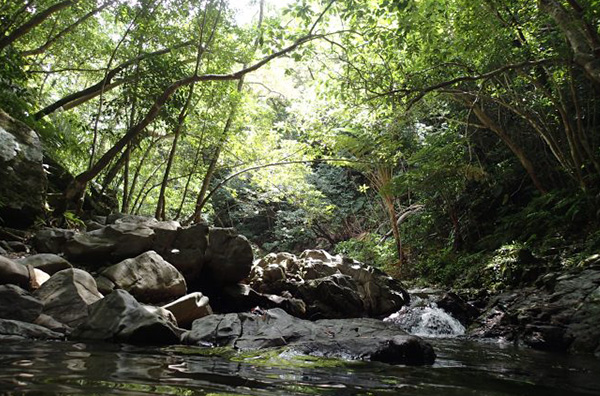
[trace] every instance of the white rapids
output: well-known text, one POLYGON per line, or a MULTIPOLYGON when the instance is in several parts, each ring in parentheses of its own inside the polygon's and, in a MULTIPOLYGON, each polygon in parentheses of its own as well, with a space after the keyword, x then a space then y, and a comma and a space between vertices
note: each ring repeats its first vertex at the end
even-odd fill
POLYGON ((411 334, 424 337, 455 337, 465 334, 465 328, 460 322, 445 311, 437 307, 435 303, 426 301, 417 297, 413 301, 410 306, 406 306, 397 312, 384 319, 384 321, 395 323, 400 327, 411 334))

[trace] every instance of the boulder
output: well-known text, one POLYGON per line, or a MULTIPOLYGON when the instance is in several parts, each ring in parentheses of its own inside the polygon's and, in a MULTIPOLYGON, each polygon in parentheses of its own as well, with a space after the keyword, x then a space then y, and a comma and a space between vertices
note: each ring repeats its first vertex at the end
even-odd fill
POLYGON ((33 297, 30 293, 15 285, 8 284, 0 286, 0 318, 9 319, 26 322, 34 322, 40 315, 44 306, 41 301, 33 297))
POLYGON ((420 365, 430 365, 434 363, 435 359, 435 353, 430 344, 425 343, 422 339, 408 335, 397 335, 399 336, 387 337, 375 336, 371 338, 350 338, 335 342, 315 340, 311 342, 295 344, 292 348, 295 352, 303 354, 329 358, 333 358, 376 361, 391 364, 420 365))
POLYGON ((127 223, 110 225, 94 231, 83 233, 76 233, 65 245, 64 250, 66 257, 75 262, 86 262, 86 264, 102 264, 106 262, 116 262, 126 258, 134 257, 146 251, 151 249, 154 235, 154 231, 143 224, 127 223))
POLYGON ((453 292, 446 292, 437 302, 437 306, 453 316, 455 318, 465 327, 469 326, 480 313, 478 309, 460 297, 460 296, 453 292))
POLYGON ((72 239, 76 232, 72 230, 53 228, 43 228, 35 233, 33 240, 33 245, 37 252, 42 253, 52 253, 57 254, 62 253, 67 242, 72 239))
POLYGON ((17 285, 25 289, 31 289, 30 278, 30 271, 27 267, 17 263, 3 256, 0 256, 0 284, 12 284, 17 285))
POLYGON ((358 292, 356 284, 350 276, 340 274, 336 274, 327 277, 310 280, 299 287, 299 293, 302 299, 307 305, 307 317, 311 319, 360 317, 366 315, 363 302, 358 292))
POLYGON ((211 304, 220 312, 238 312, 247 311, 258 306, 265 309, 272 308, 282 308, 287 312, 295 316, 302 317, 306 317, 306 304, 300 299, 292 297, 289 293, 283 292, 281 296, 273 294, 259 293, 246 284, 227 285, 221 289, 220 293, 213 298, 211 304))
POLYGON ((42 301, 44 305, 43 313, 48 315, 61 322, 71 327, 75 327, 86 319, 88 315, 88 306, 99 300, 103 297, 98 290, 94 278, 88 273, 80 269, 73 268, 60 271, 56 273, 34 293, 34 296, 42 301))
POLYGON ((536 287, 527 287, 505 292, 491 299, 483 314, 477 318, 467 334, 476 338, 494 338, 501 337, 516 343, 523 343, 536 349, 556 351, 567 351, 579 353, 594 353, 600 356, 600 327, 597 322, 600 315, 600 268, 584 265, 554 274, 543 274, 535 283, 536 287))
POLYGON ((44 327, 34 324, 14 320, 0 319, 0 340, 13 340, 32 339, 55 340, 64 339, 64 335, 60 333, 52 331, 44 327))
POLYGON ((399 282, 381 270, 371 266, 367 266, 355 260, 344 258, 338 267, 341 273, 352 277, 357 286, 357 290, 363 301, 364 307, 368 315, 374 317, 383 317, 397 311, 410 302, 409 295, 399 282))
POLYGON ((72 328, 64 324, 59 322, 50 316, 45 314, 41 314, 32 322, 37 325, 42 326, 55 332, 63 334, 69 334, 72 330, 72 328))
POLYGON ((211 228, 209 231, 207 254, 207 260, 205 264, 205 270, 210 278, 220 284, 234 284, 242 280, 248 276, 253 263, 253 253, 249 242, 245 237, 237 234, 233 229, 227 228, 211 228))
POLYGON ((134 258, 127 259, 104 270, 100 273, 100 277, 106 278, 114 284, 115 288, 127 290, 131 294, 139 301, 146 303, 154 303, 168 301, 185 295, 187 289, 185 280, 179 271, 154 251, 148 251, 134 258))
POLYGON ((116 290, 91 306, 88 318, 76 328, 72 334, 73 338, 122 342, 136 344, 159 344, 163 345, 179 343, 182 331, 162 316, 149 311, 125 290, 116 290))
POLYGON ((381 361, 394 364, 432 364, 435 358, 432 347, 417 337, 411 336, 393 325, 372 319, 321 320, 313 322, 296 318, 277 308, 266 311, 256 310, 248 313, 212 315, 194 321, 191 331, 184 334, 182 341, 188 344, 206 346, 227 346, 242 350, 251 350, 278 347, 310 355, 381 361))
POLYGON ((38 135, 25 124, 14 119, 0 109, 0 216, 4 225, 19 228, 29 227, 36 219, 44 214, 45 206, 45 195, 47 187, 47 179, 43 167, 43 159, 42 146, 38 135))
POLYGON ((162 307, 162 308, 171 312, 174 316, 179 326, 183 328, 190 328, 193 321, 213 313, 209 303, 209 299, 201 293, 196 292, 184 296, 162 307))
POLYGON ((159 253, 164 258, 182 273, 188 284, 195 282, 200 276, 205 261, 205 257, 208 244, 208 238, 209 230, 207 225, 198 223, 186 228, 180 228, 174 233, 165 232, 164 230, 155 230, 157 237, 154 247, 159 253))
POLYGON ((61 257, 55 254, 47 253, 33 255, 22 259, 17 260, 17 262, 23 265, 29 265, 37 269, 41 270, 50 275, 62 270, 72 268, 72 265, 68 261, 61 257))
POLYGON ((397 311, 409 302, 410 297, 400 283, 380 270, 351 259, 331 255, 323 250, 306 250, 298 257, 288 253, 269 254, 253 265, 248 283, 261 294, 284 296, 288 295, 303 300, 307 308, 307 315, 311 318, 334 318, 367 316, 376 317, 384 317, 397 311))

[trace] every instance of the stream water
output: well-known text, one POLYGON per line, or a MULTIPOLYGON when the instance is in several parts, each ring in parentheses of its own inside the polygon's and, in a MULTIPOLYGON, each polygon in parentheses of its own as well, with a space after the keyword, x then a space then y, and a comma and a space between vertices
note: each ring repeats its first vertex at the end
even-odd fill
POLYGON ((224 395, 450 395, 600 395, 600 361, 592 357, 559 355, 497 344, 476 343, 457 339, 431 339, 438 356, 435 365, 420 367, 394 366, 377 363, 350 362, 268 353, 260 355, 210 355, 206 349, 183 347, 153 348, 111 344, 60 342, 0 341, 0 394, 99 394, 224 395))
POLYGON ((470 395, 541 395, 545 396, 586 395, 600 395, 600 361, 592 356, 573 356, 543 352, 497 343, 470 342, 463 337, 465 327, 426 298, 415 298, 411 305, 386 319, 412 333, 425 337, 433 344, 437 357, 435 365, 422 367, 396 366, 371 362, 356 362, 295 355, 275 351, 241 354, 226 349, 179 346, 153 347, 95 343, 12 341, 0 340, 0 394, 55 394, 187 395, 433 395, 437 396, 470 395))

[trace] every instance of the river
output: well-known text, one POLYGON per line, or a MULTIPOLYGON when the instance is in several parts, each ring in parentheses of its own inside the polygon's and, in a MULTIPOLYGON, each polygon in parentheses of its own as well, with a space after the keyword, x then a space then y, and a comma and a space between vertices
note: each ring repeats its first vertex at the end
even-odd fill
POLYGON ((438 356, 435 365, 421 367, 393 366, 380 363, 342 361, 264 352, 260 355, 237 355, 221 351, 217 353, 209 349, 190 347, 147 347, 96 343, 12 341, 0 340, 0 394, 110 394, 133 395, 155 394, 166 395, 453 395, 561 395, 600 395, 600 361, 591 356, 573 356, 537 351, 495 343, 481 343, 458 339, 430 339, 438 356))

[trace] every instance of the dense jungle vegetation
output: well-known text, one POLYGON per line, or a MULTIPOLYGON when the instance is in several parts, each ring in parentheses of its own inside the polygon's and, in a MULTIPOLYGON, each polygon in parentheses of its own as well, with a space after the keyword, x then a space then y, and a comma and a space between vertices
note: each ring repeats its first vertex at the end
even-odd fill
POLYGON ((600 243, 600 0, 293 0, 289 1, 183 0, 0 0, 0 107, 41 134, 46 158, 62 165, 76 177, 67 185, 49 190, 49 213, 41 222, 78 226, 86 191, 109 196, 114 210, 189 223, 201 221, 238 228, 262 253, 320 247, 382 267, 398 277, 469 286, 484 281, 501 283, 524 247, 538 257, 554 256, 562 266, 598 250, 600 243))

